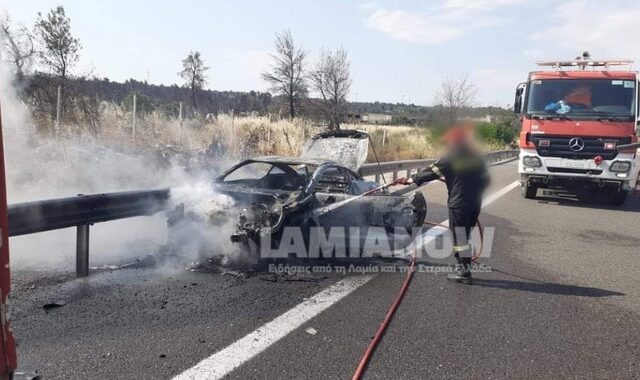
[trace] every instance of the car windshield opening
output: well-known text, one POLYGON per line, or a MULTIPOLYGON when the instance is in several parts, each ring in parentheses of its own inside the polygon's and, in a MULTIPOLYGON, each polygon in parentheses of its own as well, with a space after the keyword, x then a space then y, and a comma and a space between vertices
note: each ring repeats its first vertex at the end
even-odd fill
POLYGON ((279 163, 255 162, 250 162, 237 168, 226 175, 223 180, 223 183, 258 189, 277 190, 293 191, 303 189, 308 180, 315 170, 315 166, 291 164, 279 163))

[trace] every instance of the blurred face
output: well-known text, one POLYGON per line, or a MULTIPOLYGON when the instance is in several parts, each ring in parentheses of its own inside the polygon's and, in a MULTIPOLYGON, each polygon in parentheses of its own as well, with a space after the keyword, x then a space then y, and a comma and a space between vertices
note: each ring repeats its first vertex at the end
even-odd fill
POLYGON ((445 141, 445 145, 447 149, 452 150, 450 149, 458 148, 462 146, 470 146, 471 144, 471 135, 470 133, 460 138, 456 138, 448 140, 445 141))
POLYGON ((462 145, 462 141, 450 140, 446 142, 446 146, 448 150, 453 149, 458 147, 462 145))
POLYGON ((571 104, 581 104, 587 106, 591 106, 591 89, 587 86, 579 86, 571 91, 565 98, 566 101, 571 104))

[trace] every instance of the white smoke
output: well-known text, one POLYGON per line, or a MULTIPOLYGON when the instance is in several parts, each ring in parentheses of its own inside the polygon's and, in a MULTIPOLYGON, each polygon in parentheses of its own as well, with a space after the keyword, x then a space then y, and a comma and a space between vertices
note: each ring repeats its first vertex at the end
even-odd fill
MULTIPOLYGON (((211 185, 213 177, 207 172, 189 173, 178 165, 161 166, 146 156, 111 148, 91 139, 56 139, 37 133, 27 106, 20 100, 12 86, 12 76, 8 67, 3 64, 0 68, 0 101, 5 153, 7 190, 10 203, 95 193, 172 186, 171 207, 184 203, 186 211, 198 216, 202 222, 191 221, 180 225, 176 235, 191 236, 181 244, 174 244, 170 253, 180 258, 180 264, 197 258, 204 251, 215 254, 229 253, 230 223, 213 226, 208 223, 210 216, 233 205, 230 198, 214 193, 211 185)), ((151 217, 142 217, 97 224, 91 227, 90 240, 90 265, 125 263, 159 253, 171 242, 164 212, 151 217)), ((75 228, 10 238, 12 267, 42 270, 65 268, 72 271, 75 258, 75 228)))

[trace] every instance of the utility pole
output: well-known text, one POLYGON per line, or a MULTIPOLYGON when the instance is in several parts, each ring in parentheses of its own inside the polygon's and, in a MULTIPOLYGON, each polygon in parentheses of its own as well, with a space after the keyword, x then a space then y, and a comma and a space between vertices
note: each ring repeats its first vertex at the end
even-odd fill
POLYGON ((269 121, 267 132, 268 132, 267 137, 267 141, 270 142, 271 142, 271 130, 272 128, 271 121, 269 121))
POLYGON ((57 87, 57 96, 56 113, 55 128, 55 132, 56 136, 59 136, 60 130, 61 109, 62 103, 61 105, 62 99, 61 100, 62 91, 61 87, 59 84, 57 87))
POLYGON ((232 131, 234 131, 234 127, 235 115, 234 109, 231 109, 230 115, 231 117, 231 127, 232 131))
POLYGON ((134 141, 136 138, 136 113, 137 101, 137 97, 135 93, 133 95, 133 99, 132 118, 132 134, 134 141))
MULTIPOLYGON (((152 129, 153 137, 155 138, 157 135, 157 123, 155 121, 155 117, 154 120, 152 123, 152 129)), ((157 111, 155 109, 152 114, 152 115, 156 116, 157 115, 157 111)))
POLYGON ((179 142, 182 143, 183 135, 183 105, 182 101, 180 102, 179 103, 179 142))

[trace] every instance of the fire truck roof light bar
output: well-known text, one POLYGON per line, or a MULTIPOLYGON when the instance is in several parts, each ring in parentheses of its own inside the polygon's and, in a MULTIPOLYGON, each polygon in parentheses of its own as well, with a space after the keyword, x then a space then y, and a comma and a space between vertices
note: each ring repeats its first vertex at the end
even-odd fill
POLYGON ((587 67, 604 67, 606 71, 611 66, 629 66, 633 64, 635 60, 627 59, 605 60, 577 59, 578 60, 556 61, 539 61, 535 63, 540 66, 552 67, 558 70, 564 67, 578 67, 584 69, 587 67))

